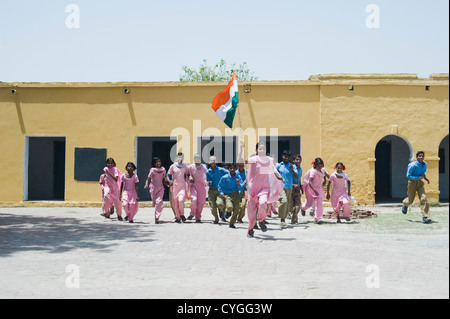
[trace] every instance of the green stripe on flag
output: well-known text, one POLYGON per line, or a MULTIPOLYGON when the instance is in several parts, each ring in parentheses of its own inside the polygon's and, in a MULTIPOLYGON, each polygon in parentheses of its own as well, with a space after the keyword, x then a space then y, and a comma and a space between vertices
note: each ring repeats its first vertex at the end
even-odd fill
POLYGON ((233 124, 233 122, 238 104, 239 103, 238 92, 235 92, 235 94, 233 98, 232 99, 232 106, 228 111, 225 118, 224 123, 231 128, 232 128, 233 124))

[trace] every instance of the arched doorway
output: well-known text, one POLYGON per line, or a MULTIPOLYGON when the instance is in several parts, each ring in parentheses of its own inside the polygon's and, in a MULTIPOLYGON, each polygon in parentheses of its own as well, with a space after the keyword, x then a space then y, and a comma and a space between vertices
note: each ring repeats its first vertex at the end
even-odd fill
POLYGON ((408 165, 413 158, 413 152, 411 146, 408 141, 397 135, 387 135, 378 142, 375 151, 375 193, 375 203, 401 202, 406 195, 407 187, 406 171, 408 165))
POLYGON ((439 159, 440 157, 439 166, 439 192, 440 190, 439 199, 440 202, 449 202, 449 135, 447 135, 441 142, 439 146, 439 159))

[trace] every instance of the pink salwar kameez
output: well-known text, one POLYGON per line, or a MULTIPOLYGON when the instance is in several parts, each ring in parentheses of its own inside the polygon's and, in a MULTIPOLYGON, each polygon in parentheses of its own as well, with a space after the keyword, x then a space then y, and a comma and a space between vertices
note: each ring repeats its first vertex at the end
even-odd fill
POLYGON ((115 167, 110 167, 112 168, 104 167, 105 174, 105 178, 103 188, 103 197, 102 210, 105 215, 109 218, 111 208, 114 205, 118 216, 121 217, 122 209, 122 205, 120 201, 120 189, 122 173, 115 167), (110 175, 105 172, 107 171, 113 176, 117 178, 116 182, 110 175))
POLYGON ((276 178, 275 173, 276 169, 271 158, 267 156, 261 156, 257 155, 249 158, 247 161, 249 167, 247 179, 248 183, 248 215, 249 223, 248 230, 252 231, 256 223, 256 220, 261 223, 265 221, 267 214, 267 205, 270 203, 275 203, 283 190, 283 183, 276 178))
POLYGON ((170 166, 168 173, 170 175, 172 175, 173 188, 172 191, 172 202, 176 217, 177 220, 180 220, 184 214, 184 206, 187 196, 187 190, 188 186, 186 181, 186 177, 188 173, 188 168, 185 164, 181 163, 175 163, 170 166))
POLYGON ((191 204, 190 208, 191 210, 190 215, 194 217, 197 220, 201 220, 201 216, 204 206, 206 202, 207 193, 206 188, 206 176, 207 168, 202 164, 197 165, 194 163, 189 166, 189 175, 193 178, 194 182, 190 184, 190 190, 191 204))
POLYGON ((314 220, 317 221, 323 218, 323 198, 326 198, 322 188, 322 180, 325 175, 324 173, 313 168, 305 174, 303 187, 305 195, 305 202, 302 206, 302 210, 305 211, 315 204, 315 209, 314 220), (311 180, 314 188, 318 192, 317 196, 311 187, 310 187, 309 183, 311 180))
POLYGON ((129 178, 124 174, 122 177, 123 188, 122 201, 122 205, 128 218, 128 221, 133 221, 134 218, 138 211, 139 206, 138 195, 136 191, 136 185, 139 181, 138 176, 135 174, 129 178))
POLYGON ((330 181, 333 185, 330 197, 332 208, 338 215, 342 207, 343 211, 343 217, 346 218, 350 217, 351 213, 351 204, 349 196, 348 197, 347 181, 351 181, 346 173, 340 174, 342 178, 337 177, 338 174, 335 171, 330 177, 330 181))
POLYGON ((154 167, 150 169, 148 177, 151 181, 149 186, 149 190, 151 197, 153 205, 155 208, 155 219, 158 220, 162 214, 163 210, 163 202, 164 190, 165 192, 163 181, 166 175, 166 171, 164 167, 156 168, 158 167, 154 167))

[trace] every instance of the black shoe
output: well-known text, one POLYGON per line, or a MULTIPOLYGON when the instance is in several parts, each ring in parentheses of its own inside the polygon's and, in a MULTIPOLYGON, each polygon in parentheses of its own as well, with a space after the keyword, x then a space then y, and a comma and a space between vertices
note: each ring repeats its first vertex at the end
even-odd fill
POLYGON ((305 210, 301 209, 301 215, 303 216, 307 215, 306 214, 305 210))
POLYGON ((129 223, 134 223, 134 221, 133 220, 129 220, 129 223))
POLYGON ((403 214, 407 214, 408 210, 408 208, 407 207, 403 205, 401 210, 403 214))
MULTIPOLYGON (((118 216, 118 220, 121 221, 123 221, 123 218, 120 216, 118 216)), ((108 216, 108 218, 109 218, 109 217, 108 216)))
POLYGON ((230 212, 226 212, 225 215, 225 219, 229 219, 227 218, 231 217, 232 214, 230 212))
POLYGON ((128 221, 128 216, 127 216, 123 219, 126 221, 128 221))
POLYGON ((234 224, 230 224, 229 226, 230 228, 234 228, 235 230, 236 226, 234 224))
POLYGON ((219 224, 219 221, 215 220, 213 223, 215 224, 219 224))
POLYGON ((242 219, 240 219, 236 221, 239 223, 243 223, 242 219))
POLYGON ((267 231, 267 227, 264 221, 263 222, 259 222, 259 226, 260 226, 262 232, 266 232, 267 231))
POLYGON ((247 237, 250 238, 254 237, 254 231, 253 230, 249 230, 247 234, 247 237))
POLYGON ((194 217, 195 216, 189 215, 187 218, 187 220, 192 220, 194 217))
POLYGON ((179 219, 175 219, 175 223, 181 223, 181 221, 179 219))
POLYGON ((196 219, 195 222, 197 223, 201 223, 201 220, 200 219, 196 219))
POLYGON ((183 215, 182 214, 181 219, 184 223, 186 221, 186 217, 183 215))

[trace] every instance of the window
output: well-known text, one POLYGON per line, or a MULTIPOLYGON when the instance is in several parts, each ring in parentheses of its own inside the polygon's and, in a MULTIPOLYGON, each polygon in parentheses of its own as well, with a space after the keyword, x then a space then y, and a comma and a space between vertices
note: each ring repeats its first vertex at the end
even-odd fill
POLYGON ((77 148, 76 146, 74 157, 74 179, 80 181, 99 181, 100 175, 103 174, 103 169, 105 166, 107 155, 107 149, 85 148, 77 148))

